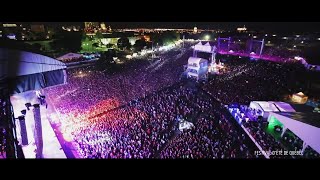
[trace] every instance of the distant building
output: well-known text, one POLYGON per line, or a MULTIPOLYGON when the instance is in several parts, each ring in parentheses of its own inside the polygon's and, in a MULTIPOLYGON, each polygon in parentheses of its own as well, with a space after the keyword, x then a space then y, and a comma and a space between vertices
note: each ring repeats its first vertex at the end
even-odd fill
POLYGON ((245 26, 245 25, 242 27, 237 28, 237 31, 240 32, 246 32, 247 30, 247 28, 245 26))
POLYGON ((107 29, 105 23, 101 23, 100 26, 102 30, 106 30, 107 29))
POLYGON ((31 31, 37 33, 44 33, 45 31, 45 26, 42 24, 31 24, 30 27, 31 31))
POLYGON ((98 28, 99 26, 99 22, 85 22, 85 29, 92 28, 98 28))
POLYGON ((2 26, 4 28, 9 28, 15 27, 19 26, 15 23, 3 23, 2 26))

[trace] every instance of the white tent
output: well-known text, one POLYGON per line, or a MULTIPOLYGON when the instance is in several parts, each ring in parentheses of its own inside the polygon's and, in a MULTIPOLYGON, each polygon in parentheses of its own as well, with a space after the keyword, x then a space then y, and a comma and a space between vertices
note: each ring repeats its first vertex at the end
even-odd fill
POLYGON ((278 113, 270 112, 268 119, 269 122, 272 116, 282 123, 284 125, 282 136, 287 128, 288 129, 294 133, 296 135, 302 140, 304 141, 303 146, 303 150, 309 145, 310 147, 319 153, 320 153, 320 143, 319 139, 320 135, 320 114, 316 113, 302 113, 298 112, 290 113, 284 113, 282 112, 278 113))
POLYGON ((211 45, 210 46, 209 41, 206 45, 202 45, 202 43, 200 42, 194 46, 194 50, 203 52, 207 52, 212 53, 213 49, 211 45))
POLYGON ((209 42, 208 42, 205 44, 204 45, 200 42, 194 46, 194 50, 204 52, 213 53, 217 50, 216 46, 211 46, 209 42))
POLYGON ((63 61, 67 59, 71 59, 76 58, 74 59, 80 58, 83 56, 81 54, 73 53, 68 53, 64 55, 57 58, 59 60, 63 61))

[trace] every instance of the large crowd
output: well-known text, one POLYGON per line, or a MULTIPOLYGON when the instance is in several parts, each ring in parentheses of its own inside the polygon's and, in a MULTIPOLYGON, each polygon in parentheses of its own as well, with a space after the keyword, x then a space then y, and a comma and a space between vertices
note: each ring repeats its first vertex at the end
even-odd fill
MULTIPOLYGON (((293 63, 282 64, 266 61, 252 61, 243 58, 230 59, 225 62, 225 68, 222 75, 217 76, 198 87, 188 87, 186 82, 180 81, 183 68, 191 54, 191 50, 183 51, 170 50, 169 52, 161 54, 161 58, 154 60, 135 60, 122 68, 121 72, 113 74, 97 71, 92 67, 72 69, 68 73, 68 84, 46 89, 46 94, 57 109, 59 117, 60 129, 68 140, 74 141, 81 156, 85 158, 252 158, 257 157, 253 152, 256 148, 243 130, 234 121, 223 105, 235 102, 242 104, 247 104, 254 100, 281 100, 284 95, 298 92, 299 88, 295 83, 304 71, 303 66, 293 63), (178 117, 194 124, 192 129, 180 131, 178 117)), ((270 135, 266 133, 260 125, 248 123, 246 126, 257 141, 266 149, 280 150, 283 146, 270 135)))
POLYGON ((245 135, 236 129, 235 125, 229 122, 223 115, 219 114, 220 104, 211 100, 196 89, 186 87, 182 84, 178 84, 173 86, 139 99, 132 101, 127 105, 104 113, 100 116, 86 119, 86 124, 75 126, 70 126, 73 140, 77 143, 77 147, 82 157, 87 158, 170 158, 182 158, 186 157, 195 158, 248 158, 252 157, 252 148, 249 149, 250 143, 245 135), (181 117, 186 120, 195 124, 195 129, 188 132, 178 130, 179 123, 177 117, 181 117), (173 148, 182 150, 191 148, 189 153, 185 152, 178 154, 171 154, 169 149, 173 148), (180 144, 175 142, 182 138, 182 139, 190 137, 190 143, 180 144), (210 148, 211 154, 206 150, 210 148), (211 117, 206 117, 209 113, 211 117))
POLYGON ((4 127, 5 122, 4 122, 6 118, 6 109, 5 111, 6 102, 2 99, 0 97, 0 159, 1 157, 3 158, 5 157, 6 145, 6 136, 5 125, 4 127))
POLYGON ((227 73, 217 77, 203 86, 206 91, 220 100, 223 104, 230 104, 236 102, 242 104, 248 104, 254 100, 269 101, 267 100, 276 101, 281 101, 284 95, 289 95, 301 91, 300 87, 296 83, 300 81, 304 77, 303 74, 305 70, 303 66, 297 63, 287 63, 281 64, 268 61, 250 61, 246 59, 242 59, 234 58, 236 59, 231 59, 225 62, 225 67, 227 73))

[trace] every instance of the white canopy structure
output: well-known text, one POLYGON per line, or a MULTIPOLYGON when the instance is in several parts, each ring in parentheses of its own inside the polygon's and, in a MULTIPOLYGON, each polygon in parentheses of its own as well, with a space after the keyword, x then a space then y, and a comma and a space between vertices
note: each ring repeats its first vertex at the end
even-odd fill
POLYGON ((73 59, 76 58, 74 59, 80 58, 83 56, 81 54, 73 53, 68 53, 64 55, 57 58, 58 60, 63 61, 69 59, 73 59))
POLYGON ((265 119, 266 118, 269 116, 269 112, 295 112, 294 108, 289 104, 284 102, 265 101, 264 101, 251 101, 249 107, 253 109, 260 110, 261 112, 261 117, 262 115, 265 119))
POLYGON ((211 54, 211 58, 209 59, 213 65, 214 63, 215 65, 216 57, 215 59, 217 51, 216 45, 215 47, 214 45, 212 46, 208 41, 207 43, 203 45, 202 42, 197 43, 194 47, 193 45, 193 57, 197 57, 197 52, 202 52, 209 53, 211 54))
POLYGON ((204 45, 200 42, 194 46, 194 50, 197 51, 212 53, 215 53, 216 49, 217 49, 216 46, 211 46, 209 42, 208 42, 205 44, 204 45))
POLYGON ((0 79, 9 79, 10 86, 14 93, 18 93, 23 92, 30 90, 34 90, 39 89, 50 86, 66 83, 66 71, 65 73, 66 66, 65 64, 55 59, 42 55, 29 52, 3 48, 0 48, 0 79))
POLYGON ((208 71, 208 60, 200 58, 193 57, 189 57, 188 61, 187 70, 186 68, 187 75, 188 77, 192 77, 197 79, 198 81, 201 78, 205 78, 208 71))
POLYGON ((320 143, 319 139, 320 135, 320 114, 311 112, 309 113, 293 112, 287 113, 289 112, 270 112, 268 119, 269 122, 273 117, 283 124, 283 129, 282 136, 286 130, 287 128, 300 138, 304 142, 302 151, 304 151, 307 146, 309 146, 313 149, 319 153, 320 153, 320 143))

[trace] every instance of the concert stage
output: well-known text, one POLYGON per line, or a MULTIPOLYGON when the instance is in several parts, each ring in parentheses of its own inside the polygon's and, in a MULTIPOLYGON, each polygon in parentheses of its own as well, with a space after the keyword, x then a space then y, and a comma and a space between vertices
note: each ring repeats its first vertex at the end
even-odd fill
MULTIPOLYGON (((23 93, 13 95, 10 99, 13 106, 15 118, 21 115, 21 110, 26 109, 25 121, 27 133, 28 141, 28 145, 22 145, 22 148, 25 158, 35 158, 35 151, 36 147, 34 137, 34 117, 32 109, 33 109, 32 105, 28 111, 25 105, 28 101, 31 105, 35 104, 39 104, 39 101, 36 95, 35 91, 28 91, 23 93)), ((43 158, 67 158, 49 121, 50 114, 56 112, 49 106, 47 110, 45 105, 40 105, 41 119, 42 128, 43 144, 43 158)), ((20 144, 22 143, 20 128, 20 123, 18 119, 16 119, 17 138, 20 144)))

